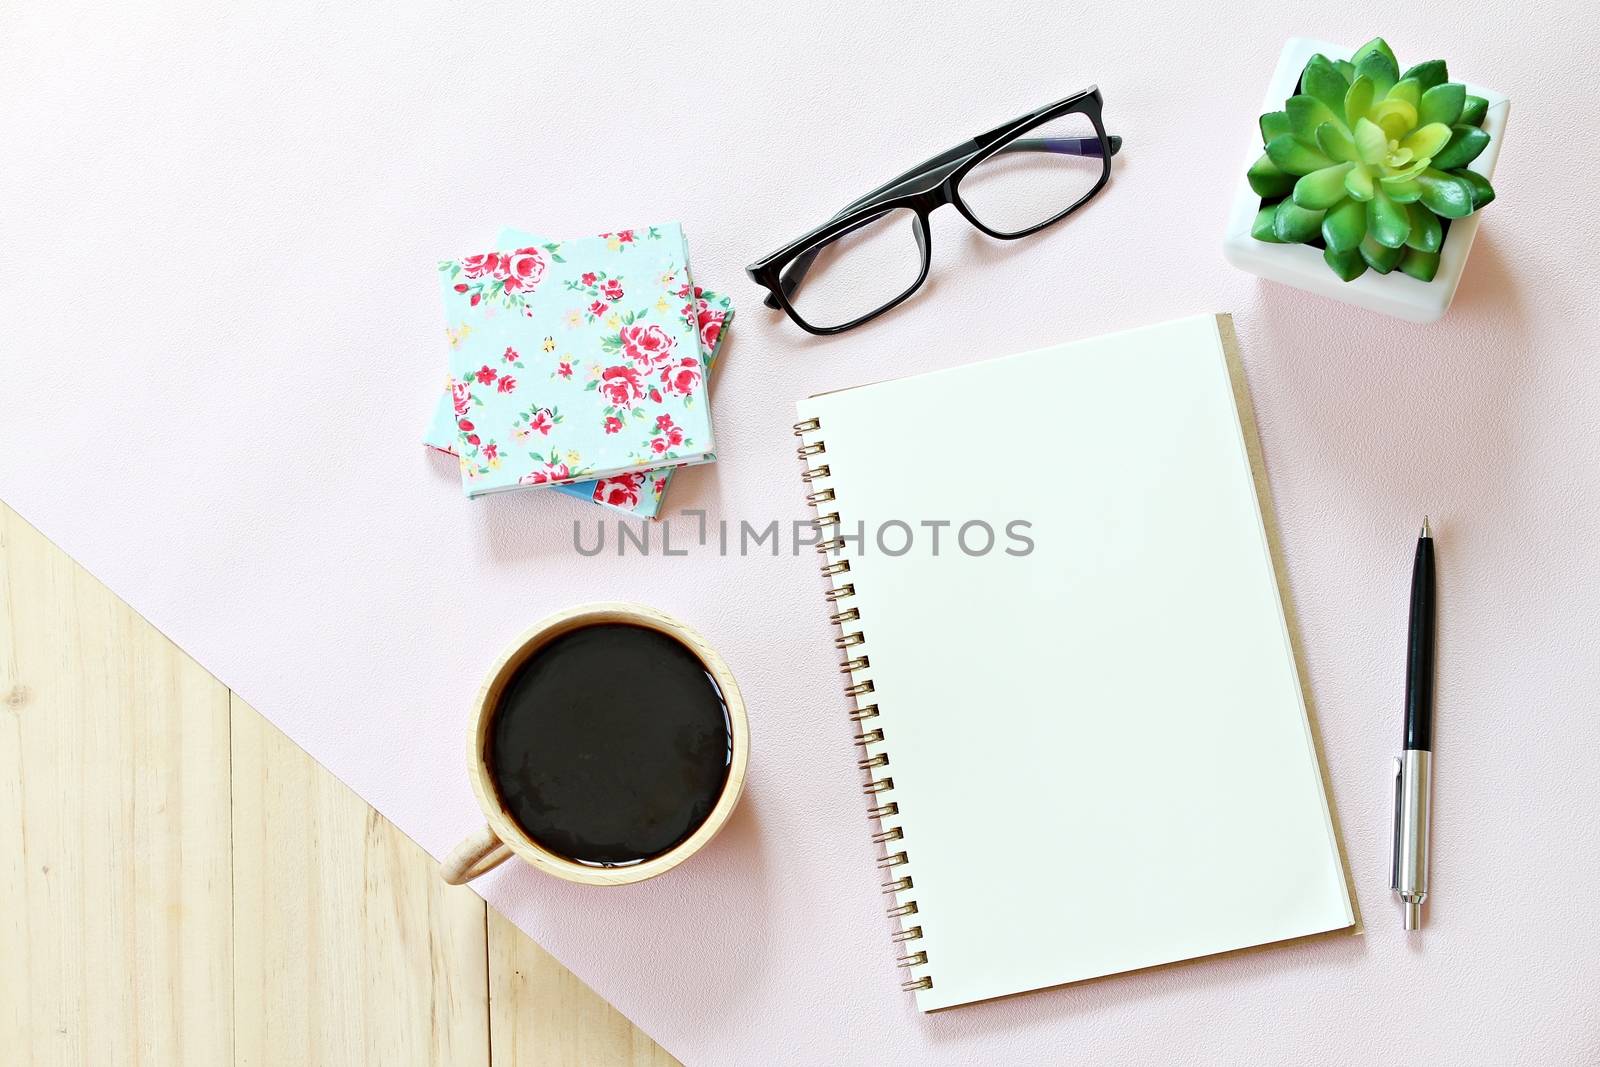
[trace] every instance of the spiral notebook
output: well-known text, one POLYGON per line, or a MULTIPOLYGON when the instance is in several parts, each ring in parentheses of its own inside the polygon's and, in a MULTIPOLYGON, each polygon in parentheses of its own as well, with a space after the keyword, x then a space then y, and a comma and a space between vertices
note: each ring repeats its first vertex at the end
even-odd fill
POLYGON ((803 474, 821 531, 827 607, 838 633, 860 765, 891 915, 899 980, 924 1011, 1355 927, 1357 922, 1274 560, 1274 542, 1250 411, 1226 316, 1202 316, 944 371, 815 396, 798 404, 803 474))

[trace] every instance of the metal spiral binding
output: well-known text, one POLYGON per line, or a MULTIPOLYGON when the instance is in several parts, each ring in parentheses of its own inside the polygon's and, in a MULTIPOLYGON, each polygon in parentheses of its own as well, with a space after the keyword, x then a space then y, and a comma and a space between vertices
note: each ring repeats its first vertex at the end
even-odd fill
MULTIPOLYGON (((902 920, 918 914, 917 901, 903 896, 914 888, 913 877, 898 870, 910 864, 908 853, 896 844, 906 839, 901 825, 885 825, 884 821, 899 815, 899 803, 888 798, 894 788, 894 779, 885 772, 892 760, 881 747, 886 741, 884 728, 868 724, 879 717, 878 703, 861 703, 862 699, 875 692, 875 683, 869 678, 849 683, 844 692, 857 703, 849 718, 859 726, 852 743, 862 752, 856 766, 867 776, 861 790, 869 799, 868 818, 879 824, 871 839, 885 850, 876 862, 878 869, 890 874, 881 891, 889 898, 888 916, 902 920)), ((823 596, 830 606, 829 622, 841 628, 833 646, 845 654, 840 664, 840 673, 848 676, 871 667, 860 608, 843 602, 857 593, 853 581, 844 580, 835 585, 834 580, 852 571, 848 558, 827 559, 820 570, 831 586, 823 596)), ((805 495, 806 503, 818 511, 811 524, 821 534, 831 526, 833 532, 814 546, 825 557, 845 548, 841 516, 833 486, 815 486, 805 495), (821 506, 835 504, 824 513, 821 506)), ((832 475, 829 463, 816 459, 826 455, 826 442, 804 438, 821 430, 820 420, 813 418, 794 424, 794 434, 803 440, 796 453, 806 466, 801 479, 809 486, 832 475)), ((928 953, 910 944, 923 938, 922 926, 902 921, 891 939, 900 950, 895 966, 907 971, 928 966, 928 953)), ((909 976, 900 984, 907 993, 934 987, 931 975, 909 976)))

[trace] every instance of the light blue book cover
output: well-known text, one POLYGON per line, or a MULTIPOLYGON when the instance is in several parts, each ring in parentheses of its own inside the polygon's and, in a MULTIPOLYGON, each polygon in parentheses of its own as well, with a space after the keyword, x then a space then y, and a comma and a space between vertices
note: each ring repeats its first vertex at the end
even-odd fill
POLYGON ((531 243, 443 262, 439 269, 450 349, 450 394, 454 449, 468 497, 525 486, 601 480, 715 459, 700 329, 681 226, 668 224, 561 242, 531 243))
MULTIPOLYGON (((553 484, 554 489, 641 518, 655 518, 660 512, 662 500, 676 465, 625 473, 606 478, 553 484)), ((692 284, 688 276, 677 293, 685 318, 693 314, 699 335, 700 354, 708 378, 734 315, 729 297, 692 284)), ((440 395, 423 443, 432 448, 455 455, 458 436, 455 379, 448 376, 445 389, 440 395)), ((495 242, 501 251, 524 247, 545 248, 553 242, 525 231, 503 228, 495 242)), ((624 242, 619 234, 604 235, 609 250, 612 240, 620 247, 624 242)), ((634 243, 638 241, 638 231, 633 231, 634 243)))

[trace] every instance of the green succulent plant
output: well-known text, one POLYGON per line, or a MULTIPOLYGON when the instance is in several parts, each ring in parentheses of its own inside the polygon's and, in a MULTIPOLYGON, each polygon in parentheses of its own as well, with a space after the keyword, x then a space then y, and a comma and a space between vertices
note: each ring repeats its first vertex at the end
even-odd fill
POLYGON ((1449 81, 1445 61, 1432 59, 1400 73, 1395 55, 1383 38, 1374 38, 1346 62, 1315 54, 1303 70, 1297 94, 1287 100, 1284 109, 1260 116, 1264 152, 1248 172, 1249 185, 1263 200, 1251 231, 1255 239, 1275 243, 1303 243, 1322 247, 1325 263, 1342 279, 1350 282, 1370 268, 1384 275, 1395 269, 1426 282, 1434 279, 1448 222, 1466 216, 1493 201, 1495 193, 1488 180, 1466 167, 1489 145, 1490 135, 1482 129, 1488 102, 1466 93, 1464 85, 1449 81))

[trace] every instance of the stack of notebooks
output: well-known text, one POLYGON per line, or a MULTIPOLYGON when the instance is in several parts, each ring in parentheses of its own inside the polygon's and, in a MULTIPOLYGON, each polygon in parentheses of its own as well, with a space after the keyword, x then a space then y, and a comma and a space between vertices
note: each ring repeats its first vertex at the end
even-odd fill
POLYGON ((492 250, 439 264, 449 350, 448 372, 424 444, 457 457, 465 493, 471 497, 518 488, 547 486, 638 517, 655 518, 675 468, 715 460, 708 377, 734 315, 728 299, 693 284, 683 230, 675 223, 556 242, 510 228, 501 231, 492 250))

